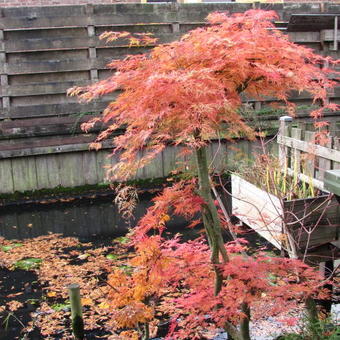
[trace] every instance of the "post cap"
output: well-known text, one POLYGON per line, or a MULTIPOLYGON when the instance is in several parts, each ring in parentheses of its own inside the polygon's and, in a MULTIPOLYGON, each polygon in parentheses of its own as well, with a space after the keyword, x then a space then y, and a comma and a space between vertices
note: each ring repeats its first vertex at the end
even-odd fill
POLYGON ((291 122, 293 121, 293 118, 290 116, 281 116, 279 119, 280 121, 291 122))
POLYGON ((324 186, 326 190, 330 192, 336 194, 334 195, 340 196, 340 169, 335 169, 333 170, 329 170, 325 171, 324 178, 324 186))
POLYGON ((75 283, 71 284, 68 286, 68 288, 69 290, 73 290, 78 289, 80 288, 79 284, 75 283))

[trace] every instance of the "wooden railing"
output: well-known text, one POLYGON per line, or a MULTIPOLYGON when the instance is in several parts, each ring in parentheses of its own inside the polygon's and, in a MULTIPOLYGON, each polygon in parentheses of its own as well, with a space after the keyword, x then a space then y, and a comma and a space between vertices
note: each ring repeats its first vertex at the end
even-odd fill
POLYGON ((279 156, 283 169, 287 168, 289 173, 293 174, 297 172, 300 179, 305 180, 308 184, 311 180, 313 185, 319 189, 324 190, 323 178, 326 170, 340 169, 340 115, 333 118, 328 127, 327 141, 321 145, 317 141, 317 132, 312 130, 312 123, 307 124, 303 122, 295 126, 292 117, 285 116, 280 118, 280 128, 277 141, 279 145, 279 156))

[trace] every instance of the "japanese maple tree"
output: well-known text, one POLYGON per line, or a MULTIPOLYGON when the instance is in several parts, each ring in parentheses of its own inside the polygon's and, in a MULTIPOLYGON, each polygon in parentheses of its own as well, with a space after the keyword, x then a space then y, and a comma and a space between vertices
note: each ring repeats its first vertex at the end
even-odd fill
MULTIPOLYGON (((113 179, 125 180, 132 177, 138 169, 146 165, 169 145, 182 146, 195 156, 197 168, 197 180, 184 181, 164 190, 138 225, 134 234, 134 244, 144 243, 148 238, 148 231, 155 228, 161 235, 166 226, 167 214, 174 211, 189 219, 194 217, 197 212, 201 213, 208 241, 214 280, 213 294, 217 300, 226 288, 225 281, 234 275, 227 268, 231 260, 222 238, 222 225, 218 210, 212 197, 207 156, 207 146, 211 139, 219 135, 228 140, 242 135, 253 139, 255 133, 243 120, 239 112, 243 96, 260 100, 270 96, 285 104, 289 114, 294 114, 294 105, 288 101, 291 91, 307 91, 320 108, 310 114, 315 118, 319 118, 325 108, 335 110, 339 107, 326 100, 327 92, 337 84, 328 77, 330 71, 323 65, 333 65, 336 61, 314 54, 311 49, 290 42, 287 36, 276 30, 273 22, 278 16, 272 11, 251 10, 244 13, 231 14, 215 13, 208 16, 209 25, 193 30, 177 41, 155 47, 147 54, 128 56, 123 60, 116 60, 108 65, 116 72, 107 79, 86 87, 70 89, 69 94, 79 96, 81 100, 88 101, 119 90, 118 98, 109 104, 101 116, 84 125, 84 129, 88 130, 98 121, 104 122, 108 128, 99 134, 93 147, 100 148, 102 141, 111 137, 113 132, 124 126, 124 132, 113 138, 114 152, 120 160, 110 171, 113 179)), ((147 44, 154 41, 149 35, 135 37, 127 32, 106 32, 103 37, 109 40, 129 39, 131 44, 147 44)), ((242 319, 248 319, 248 300, 244 299, 242 319)), ((249 335, 241 335, 229 325, 236 339, 248 339, 249 335)), ((216 308, 222 301, 213 300, 216 308)))

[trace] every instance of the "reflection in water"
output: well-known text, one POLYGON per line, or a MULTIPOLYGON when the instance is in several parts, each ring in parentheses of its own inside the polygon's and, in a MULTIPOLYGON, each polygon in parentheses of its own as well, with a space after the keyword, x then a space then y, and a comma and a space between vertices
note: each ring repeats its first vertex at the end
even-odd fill
MULTIPOLYGON (((72 200, 64 199, 64 202, 50 203, 34 203, 0 207, 0 237, 7 239, 26 239, 48 234, 49 233, 59 233, 65 236, 72 236, 77 237, 82 241, 86 241, 99 238, 114 237, 125 234, 129 227, 134 227, 141 217, 145 214, 146 210, 151 204, 151 200, 154 195, 145 191, 139 195, 139 201, 134 212, 134 219, 128 221, 122 218, 116 206, 113 202, 115 194, 111 193, 99 196, 89 195, 88 197, 72 200)), ((168 224, 169 230, 181 230, 186 224, 185 220, 175 216, 168 224)))
MULTIPOLYGON (((145 213, 147 209, 151 204, 151 201, 155 194, 148 192, 144 192, 139 195, 139 201, 134 212, 135 219, 128 221, 122 218, 116 206, 113 202, 114 198, 114 193, 110 191, 96 196, 92 194, 82 198, 70 200, 64 197, 63 202, 45 203, 38 202, 26 204, 3 207, 0 206, 0 237, 7 239, 27 239, 51 233, 57 233, 66 236, 77 237, 82 242, 110 239, 125 234, 129 227, 134 227, 139 220, 145 213)), ((201 233, 203 226, 199 225, 194 229, 184 228, 188 224, 184 219, 174 215, 171 220, 167 224, 167 230, 164 235, 165 237, 172 236, 179 231, 184 239, 192 239, 198 237, 201 233)), ((252 247, 256 248, 261 245, 273 249, 267 242, 254 232, 250 230, 251 232, 243 235, 249 242, 252 247)), ((224 236, 225 241, 231 241, 232 237, 225 231, 224 236)), ((227 198, 224 203, 228 208, 230 203, 227 198)))
POLYGON ((130 226, 134 226, 150 205, 152 195, 149 193, 142 193, 135 213, 135 219, 130 221, 124 220, 120 215, 117 208, 113 202, 114 194, 109 194, 102 197, 77 199, 70 202, 63 202, 43 204, 39 203, 35 203, 4 207, 0 207, 0 236, 9 239, 20 239, 31 238, 50 233, 60 233, 66 236, 74 236, 78 237, 82 240, 87 240, 97 236, 104 237, 110 237, 120 235, 126 232, 130 226))

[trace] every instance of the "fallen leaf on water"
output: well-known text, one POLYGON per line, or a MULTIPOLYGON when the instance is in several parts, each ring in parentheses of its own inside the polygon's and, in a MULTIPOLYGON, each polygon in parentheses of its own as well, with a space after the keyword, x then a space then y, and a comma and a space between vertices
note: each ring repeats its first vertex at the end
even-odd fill
POLYGON ((101 309, 108 309, 110 306, 108 303, 104 302, 101 303, 97 306, 101 309))
POLYGON ((5 297, 10 298, 21 295, 24 293, 22 292, 17 292, 19 293, 10 294, 5 297))
POLYGON ((54 297, 58 294, 54 291, 49 291, 49 293, 48 291, 46 295, 49 297, 54 297))
POLYGON ((7 305, 10 311, 15 311, 20 308, 23 307, 23 303, 20 302, 15 300, 13 300, 9 302, 8 301, 7 305))
POLYGON ((88 298, 82 298, 81 301, 82 305, 85 306, 89 306, 93 305, 93 303, 92 299, 88 298))

